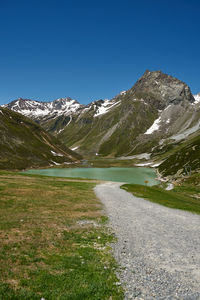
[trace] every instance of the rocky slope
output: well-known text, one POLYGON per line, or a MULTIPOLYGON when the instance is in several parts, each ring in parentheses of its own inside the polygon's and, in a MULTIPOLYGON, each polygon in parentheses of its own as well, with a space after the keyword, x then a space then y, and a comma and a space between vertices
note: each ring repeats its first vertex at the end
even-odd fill
POLYGON ((48 133, 42 128, 34 122, 25 117, 19 113, 13 112, 6 108, 0 108, 0 133, 1 137, 0 142, 0 169, 17 169, 19 170, 32 167, 40 167, 58 165, 62 163, 68 163, 77 161, 80 157, 79 155, 70 150, 65 146, 55 137, 48 133))
POLYGON ((181 142, 174 144, 169 144, 159 152, 156 153, 156 157, 160 159, 163 155, 163 161, 158 167, 159 172, 164 176, 171 176, 177 178, 181 174, 189 175, 193 172, 196 172, 200 170, 200 130, 199 130, 193 134, 186 139, 181 142))
POLYGON ((57 136, 68 146, 82 154, 90 157, 92 156, 99 155, 111 157, 132 156, 145 153, 146 157, 157 157, 164 152, 168 154, 168 147, 174 148, 195 133, 198 133, 200 126, 200 95, 193 96, 188 86, 183 82, 173 77, 158 71, 151 72, 147 70, 131 89, 122 92, 111 100, 99 100, 86 105, 82 105, 70 98, 62 99, 58 99, 52 102, 39 102, 19 99, 14 101, 7 105, 8 108, 18 111, 30 117, 35 121, 39 122, 45 129, 57 136))

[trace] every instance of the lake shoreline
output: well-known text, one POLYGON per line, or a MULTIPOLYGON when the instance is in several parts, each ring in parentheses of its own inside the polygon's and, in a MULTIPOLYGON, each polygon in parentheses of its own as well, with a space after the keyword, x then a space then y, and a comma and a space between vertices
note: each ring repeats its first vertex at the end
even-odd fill
POLYGON ((137 184, 146 185, 156 185, 160 182, 157 179, 157 175, 154 168, 138 167, 120 167, 98 168, 86 168, 82 167, 80 168, 58 168, 36 169, 30 169, 27 171, 22 172, 22 174, 36 174, 40 175, 60 177, 67 178, 75 178, 86 179, 99 180, 108 181, 121 182, 137 184))

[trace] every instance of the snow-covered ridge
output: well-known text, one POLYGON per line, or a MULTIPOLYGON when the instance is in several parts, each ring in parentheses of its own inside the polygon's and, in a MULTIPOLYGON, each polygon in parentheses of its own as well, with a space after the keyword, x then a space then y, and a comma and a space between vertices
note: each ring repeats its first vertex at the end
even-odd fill
POLYGON ((200 93, 196 94, 198 95, 193 95, 194 99, 195 99, 195 103, 199 103, 200 101, 200 93))
POLYGON ((51 117, 55 118, 62 115, 66 116, 70 116, 70 120, 66 126, 69 125, 72 120, 72 114, 78 114, 80 118, 83 114, 92 109, 94 112, 94 117, 96 117, 104 114, 111 110, 114 106, 120 103, 120 101, 116 101, 116 99, 110 100, 109 99, 93 101, 93 102, 87 105, 83 105, 73 99, 69 98, 60 98, 55 100, 51 102, 44 102, 36 101, 28 99, 23 99, 19 98, 4 106, 12 110, 20 113, 24 115, 33 119, 43 118, 47 117, 51 117))
POLYGON ((59 116, 60 115, 69 115, 75 113, 79 110, 82 105, 75 100, 68 97, 69 98, 60 98, 55 100, 51 102, 42 102, 26 99, 22 99, 20 98, 4 106, 14 111, 20 112, 21 113, 26 116, 31 117, 43 117, 51 115, 55 115, 55 117, 59 116))

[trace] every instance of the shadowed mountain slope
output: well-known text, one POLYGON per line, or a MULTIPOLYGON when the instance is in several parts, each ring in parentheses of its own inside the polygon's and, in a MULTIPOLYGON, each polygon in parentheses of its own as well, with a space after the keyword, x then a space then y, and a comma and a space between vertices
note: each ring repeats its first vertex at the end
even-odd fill
POLYGON ((65 163, 74 162, 80 158, 80 156, 67 148, 59 140, 48 133, 42 128, 34 122, 20 114, 5 108, 0 108, 0 137, 1 135, 0 144, 0 169, 17 169, 19 170, 32 167, 41 167, 65 163))

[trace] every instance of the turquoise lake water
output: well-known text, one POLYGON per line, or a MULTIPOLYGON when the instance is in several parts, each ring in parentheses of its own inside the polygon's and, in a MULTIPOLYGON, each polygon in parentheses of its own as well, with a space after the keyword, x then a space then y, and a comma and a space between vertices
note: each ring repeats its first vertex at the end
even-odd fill
POLYGON ((49 176, 77 178, 94 179, 109 181, 113 181, 120 182, 140 184, 145 185, 145 181, 148 181, 148 185, 154 185, 159 183, 156 179, 156 174, 154 169, 142 167, 140 168, 124 168, 113 167, 109 168, 59 168, 55 168, 31 170, 24 172, 30 174, 36 174, 49 176))

